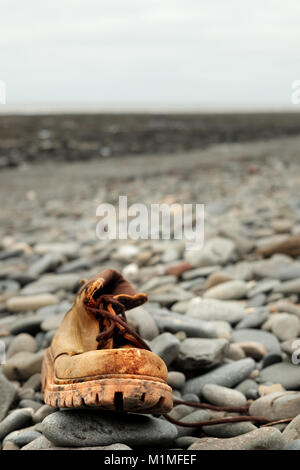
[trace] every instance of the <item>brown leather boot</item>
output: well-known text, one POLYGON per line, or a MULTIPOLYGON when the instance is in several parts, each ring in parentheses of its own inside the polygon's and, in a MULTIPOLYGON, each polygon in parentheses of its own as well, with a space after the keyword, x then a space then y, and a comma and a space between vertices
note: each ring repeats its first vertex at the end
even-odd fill
POLYGON ((88 282, 84 282, 76 297, 72 308, 68 311, 52 341, 51 345, 45 352, 42 370, 42 379, 45 403, 57 407, 77 407, 87 405, 109 410, 120 410, 147 413, 167 413, 172 407, 172 389, 166 384, 167 368, 163 360, 153 353, 148 346, 127 323, 125 310, 136 307, 148 300, 146 294, 136 294, 129 282, 125 280, 118 271, 107 269, 88 282))

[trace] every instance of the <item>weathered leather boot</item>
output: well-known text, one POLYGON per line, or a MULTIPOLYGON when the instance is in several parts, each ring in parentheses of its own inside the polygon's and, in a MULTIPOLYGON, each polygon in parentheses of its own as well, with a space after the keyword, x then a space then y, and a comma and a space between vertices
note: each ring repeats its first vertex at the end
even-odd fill
POLYGON ((163 360, 153 353, 145 342, 127 323, 125 310, 136 307, 148 300, 146 294, 136 294, 129 282, 125 280, 118 271, 107 269, 88 282, 84 282, 77 295, 72 308, 66 314, 52 341, 51 346, 46 350, 42 370, 42 379, 45 403, 57 407, 77 407, 87 405, 109 410, 118 410, 148 413, 167 413, 172 407, 172 389, 166 384, 167 368, 163 360))

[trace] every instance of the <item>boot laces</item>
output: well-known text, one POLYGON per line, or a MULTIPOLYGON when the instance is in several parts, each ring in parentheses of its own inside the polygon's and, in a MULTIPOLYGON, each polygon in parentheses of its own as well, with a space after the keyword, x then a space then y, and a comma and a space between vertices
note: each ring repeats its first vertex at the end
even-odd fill
POLYGON ((117 338, 119 339, 127 335, 127 339, 139 348, 151 351, 150 347, 143 340, 133 328, 128 325, 125 310, 125 306, 112 295, 105 294, 101 296, 98 307, 92 307, 86 304, 86 310, 94 314, 96 318, 99 322, 100 332, 96 339, 98 343, 97 349, 102 349, 110 338, 117 338), (106 319, 106 324, 104 329, 103 327, 103 320, 106 319), (102 327, 104 331, 101 331, 102 327))

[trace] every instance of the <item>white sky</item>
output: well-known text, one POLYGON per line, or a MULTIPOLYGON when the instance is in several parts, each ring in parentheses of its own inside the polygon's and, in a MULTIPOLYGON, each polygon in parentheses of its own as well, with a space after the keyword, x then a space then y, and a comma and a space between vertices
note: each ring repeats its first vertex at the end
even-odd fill
POLYGON ((0 105, 1 113, 12 108, 31 110, 43 105, 45 110, 55 108, 108 110, 159 109, 205 110, 247 108, 286 108, 290 106, 292 81, 300 78, 300 0, 49 0, 0 0, 0 79, 7 84, 7 105, 0 105))

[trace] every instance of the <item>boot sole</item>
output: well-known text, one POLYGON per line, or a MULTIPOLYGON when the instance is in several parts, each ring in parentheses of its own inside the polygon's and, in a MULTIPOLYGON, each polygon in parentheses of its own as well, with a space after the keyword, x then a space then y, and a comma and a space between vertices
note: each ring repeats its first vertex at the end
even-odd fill
POLYGON ((146 378, 139 376, 131 375, 127 377, 106 376, 93 379, 84 378, 80 381, 78 380, 68 383, 54 379, 51 364, 51 360, 46 352, 43 364, 42 374, 43 380, 44 400, 46 404, 54 407, 63 408, 96 407, 97 409, 154 414, 163 414, 167 413, 172 409, 173 405, 172 389, 164 382, 157 381, 155 378, 146 378))

